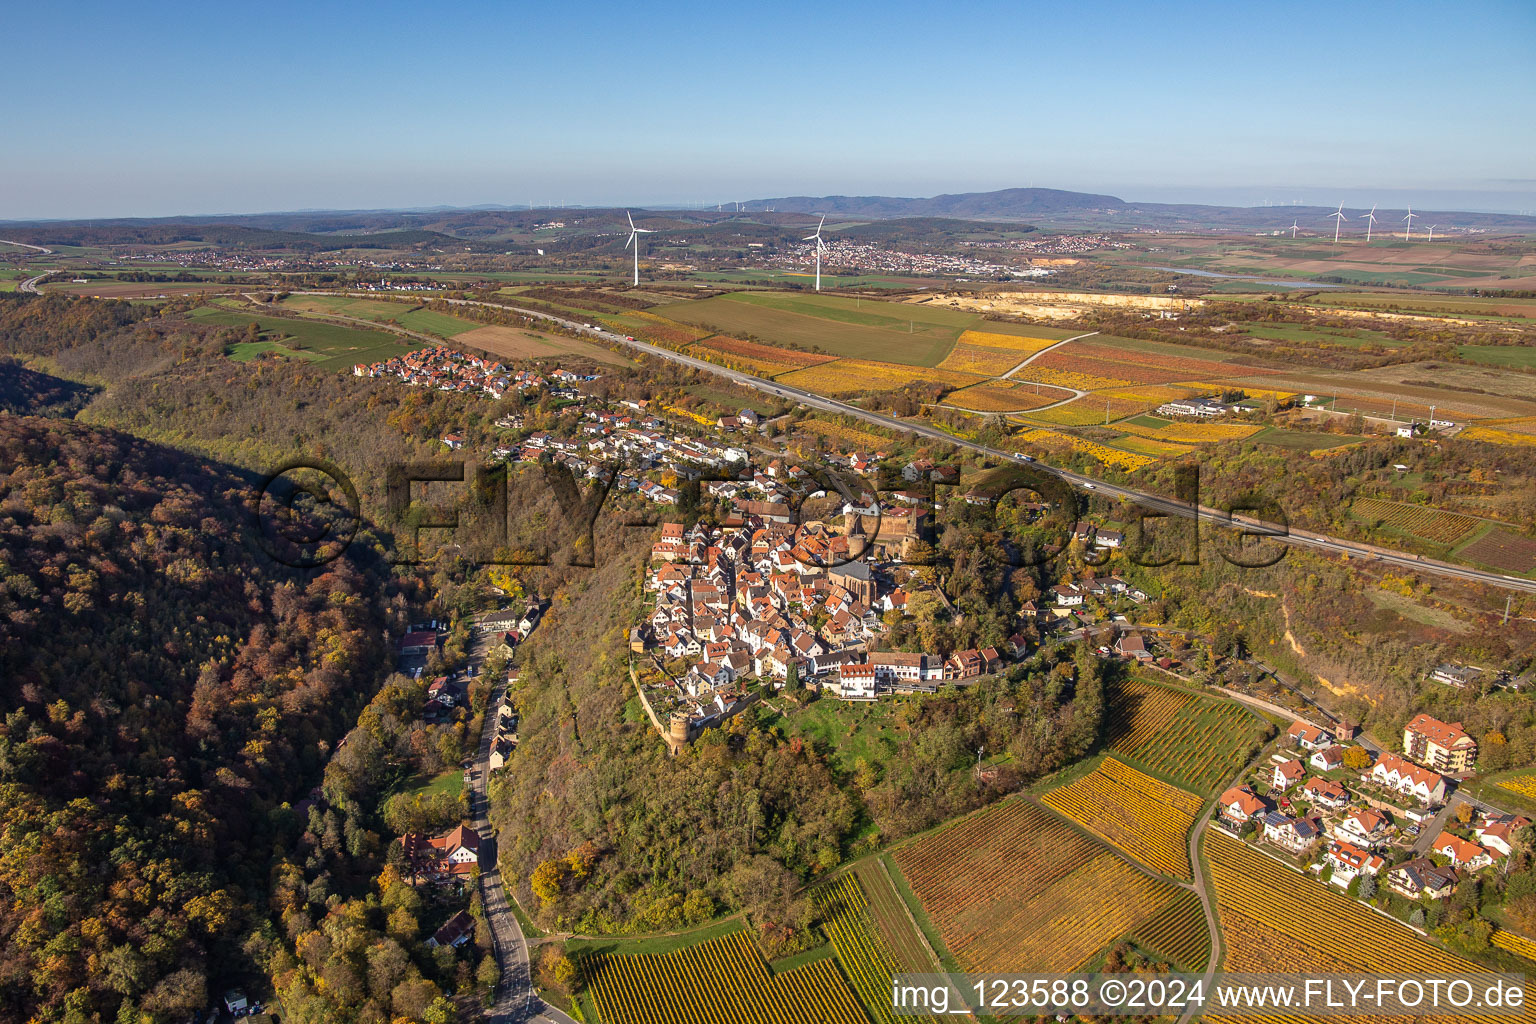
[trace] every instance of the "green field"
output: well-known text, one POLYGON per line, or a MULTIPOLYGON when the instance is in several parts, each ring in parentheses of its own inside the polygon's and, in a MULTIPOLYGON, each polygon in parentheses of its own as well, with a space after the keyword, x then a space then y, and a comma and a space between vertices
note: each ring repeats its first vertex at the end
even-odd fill
POLYGON ((1301 451, 1310 451, 1338 447, 1366 440, 1364 436, 1344 434, 1335 434, 1288 430, 1271 426, 1249 437, 1248 441, 1301 451))
POLYGON ((229 358, 239 362, 246 362, 260 355, 270 353, 311 362, 320 362, 329 358, 323 354, 312 350, 291 348, 278 341, 264 340, 262 341, 238 343, 230 347, 229 358))
POLYGON ((443 792, 455 797, 462 795, 464 779, 462 771, 451 771, 440 774, 412 791, 428 798, 443 792))
POLYGON ((297 310, 312 310, 380 322, 394 322, 405 329, 433 335, 447 339, 483 325, 431 310, 414 308, 412 304, 345 296, 306 296, 293 296, 282 304, 297 310))
POLYGON ((841 356, 933 367, 948 354, 961 332, 982 322, 978 314, 936 307, 834 296, 771 292, 743 291, 710 298, 654 307, 651 313, 735 336, 746 336, 764 343, 819 350, 841 356))
POLYGON ((1536 346, 1501 346, 1465 345, 1458 347, 1458 352, 1463 358, 1474 362, 1503 367, 1524 368, 1536 368, 1536 346))
POLYGON ((769 705, 763 705, 761 723, 786 739, 800 737, 828 753, 844 771, 854 771, 860 760, 876 765, 886 762, 894 755, 900 734, 897 728, 897 714, 904 701, 892 699, 875 703, 845 702, 832 697, 821 697, 800 708, 785 700, 775 699, 772 704, 783 708, 786 714, 774 713, 769 705))
POLYGON ((416 350, 420 345, 387 333, 353 328, 329 323, 258 315, 202 306, 189 314, 191 319, 203 323, 240 328, 255 322, 263 334, 257 343, 240 343, 235 346, 235 358, 250 359, 259 353, 243 346, 272 343, 298 357, 313 361, 317 366, 327 369, 348 369, 357 362, 373 362, 416 350))
MULTIPOLYGON (((741 270, 698 271, 689 275, 690 279, 726 283, 758 282, 768 280, 804 284, 814 283, 814 273, 774 270, 766 268, 753 268, 741 270)), ((823 271, 821 278, 824 288, 880 288, 903 289, 932 284, 932 280, 912 277, 871 275, 835 275, 823 271)))

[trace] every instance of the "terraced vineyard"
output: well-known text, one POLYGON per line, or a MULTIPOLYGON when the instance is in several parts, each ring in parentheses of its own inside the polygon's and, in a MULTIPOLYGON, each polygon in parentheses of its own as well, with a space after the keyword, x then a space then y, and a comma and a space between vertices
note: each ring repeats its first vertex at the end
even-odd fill
POLYGON ((1132 937, 1136 944, 1172 962, 1182 969, 1192 971, 1203 969, 1211 954, 1210 936, 1199 895, 1192 890, 1180 890, 1179 894, 1156 915, 1138 928, 1132 937))
POLYGON ((821 960, 775 976, 746 933, 738 932, 693 946, 658 955, 596 954, 583 960, 588 984, 602 1024, 676 1024, 680 1021, 705 1021, 738 1024, 868 1024, 866 1017, 833 961, 821 960))
POLYGON ((1046 887, 1098 852, 1097 844, 1026 800, 1009 800, 965 818, 893 851, 892 857, 931 916, 938 910, 943 913, 933 918, 947 946, 968 940, 972 928, 984 927, 987 910, 998 902, 1026 897, 1046 887), (947 931, 940 920, 952 922, 947 931))
MULTIPOLYGON (((1337 890, 1295 872, 1219 830, 1209 831, 1206 851, 1229 946, 1236 949, 1233 913, 1286 936, 1297 948, 1284 954, 1274 969, 1292 971, 1345 970, 1366 973, 1422 974, 1433 977, 1455 972, 1479 973, 1483 967, 1421 940, 1414 932, 1377 914, 1337 890)), ((1516 1017, 1461 1015, 1456 1020, 1492 1024, 1501 1021, 1536 1019, 1528 1009, 1516 1017)), ((1264 970, 1264 966, 1244 964, 1229 951, 1228 966, 1233 969, 1264 970)), ((1273 942, 1258 942, 1255 958, 1274 948, 1273 942)))
POLYGON ((1110 708, 1106 716, 1104 731, 1106 744, 1116 751, 1129 753, 1151 738, 1194 698, 1191 694, 1184 693, 1132 679, 1123 679, 1110 694, 1110 708))
POLYGON ((1138 771, 1111 757, 1104 760, 1094 772, 1046 794, 1041 802, 1155 870, 1178 878, 1191 879, 1186 837, 1204 802, 1199 798, 1138 771))
MULTIPOLYGON (((1224 968, 1229 971, 1259 973, 1308 971, 1320 973, 1356 973, 1358 969, 1284 933, 1233 910, 1222 909, 1221 922, 1225 951, 1224 968)), ((1214 1015, 1207 1018, 1215 1024, 1238 1024, 1257 1021, 1261 1024, 1299 1024, 1320 1018, 1283 1015, 1245 1015, 1226 1017, 1214 1015)), ((1403 1016, 1385 1016, 1348 1015, 1326 1018, 1344 1024, 1415 1024, 1415 1018, 1403 1016)), ((1423 1018, 1431 1022, 1437 1018, 1423 1018)))
POLYGON ((823 919, 822 928, 835 950, 839 963, 875 1024, 892 1024, 911 1019, 937 1024, 933 1017, 896 1017, 891 1008, 892 976, 903 972, 933 969, 908 967, 894 954, 876 929, 863 888, 855 875, 850 874, 817 891, 814 899, 823 919))
POLYGON ((1115 746, 1148 770, 1201 794, 1207 794, 1230 779, 1249 759, 1251 746, 1258 736, 1258 721, 1235 704, 1195 698, 1183 707, 1149 739, 1134 746, 1115 746))
POLYGON ((868 903, 870 915, 881 937, 903 971, 914 973, 930 972, 934 966, 931 953, 881 862, 875 859, 865 859, 855 870, 860 886, 868 903))
POLYGON ((1359 498, 1353 502, 1352 511, 1356 517, 1369 522, 1385 525, 1439 544, 1452 544, 1464 537, 1479 525, 1481 521, 1474 517, 1437 509, 1369 498, 1359 498))
POLYGON ((1070 970, 1092 959, 1109 943, 1149 920, 1179 892, 1176 886, 1147 876, 1041 809, 1021 800, 1010 800, 895 850, 893 856, 953 956, 967 970, 1070 970))

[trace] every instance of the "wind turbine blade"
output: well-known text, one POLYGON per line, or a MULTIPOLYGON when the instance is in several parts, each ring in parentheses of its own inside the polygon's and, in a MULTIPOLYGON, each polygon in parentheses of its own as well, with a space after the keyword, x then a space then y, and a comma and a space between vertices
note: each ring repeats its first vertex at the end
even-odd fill
POLYGON ((626 217, 633 232, 635 226, 630 213, 627 209, 626 211, 626 217))
POLYGON ((810 236, 806 236, 802 239, 807 241, 819 238, 819 235, 814 235, 810 236))
POLYGON ((825 222, 826 216, 822 214, 817 230, 818 236, 825 222))

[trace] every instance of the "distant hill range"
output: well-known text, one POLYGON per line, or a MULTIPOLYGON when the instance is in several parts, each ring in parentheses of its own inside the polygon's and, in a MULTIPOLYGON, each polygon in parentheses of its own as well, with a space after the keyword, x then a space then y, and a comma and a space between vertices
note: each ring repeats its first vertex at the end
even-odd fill
MULTIPOLYGON (((1244 233, 1288 230, 1294 219, 1309 235, 1329 234, 1333 209, 1313 206, 1231 207, 1190 204, 1132 203, 1107 195, 1038 188, 1023 188, 918 198, 871 196, 788 197, 756 200, 722 209, 632 208, 635 218, 650 229, 703 241, 716 237, 735 246, 751 240, 777 244, 797 241, 822 213, 838 221, 878 222, 838 228, 839 237, 878 242, 913 241, 1023 229, 1114 231, 1146 230, 1244 233)), ((0 221, 0 237, 40 245, 166 245, 187 242, 242 249, 320 252, 344 249, 373 249, 499 253, 545 247, 553 251, 620 247, 629 231, 623 207, 526 208, 479 206, 380 210, 310 210, 261 214, 37 221, 0 221)), ((1434 223, 1441 233, 1471 229, 1500 234, 1536 234, 1536 217, 1472 212, 1422 211, 1415 214, 1414 234, 1434 223)), ((1404 210, 1378 209, 1378 233, 1401 232, 1404 210)), ((1346 207, 1346 234, 1359 234, 1364 210, 1346 207)))
MULTIPOLYGON (((1326 225, 1335 207, 1297 206, 1239 207, 1128 202, 1113 196, 1042 188, 1016 188, 987 192, 948 194, 924 198, 873 196, 801 196, 756 200, 742 204, 743 211, 817 214, 876 219, 931 217, 987 221, 1025 222, 1048 228, 1090 228, 1104 230, 1142 229, 1245 232, 1288 229, 1293 221, 1314 234, 1326 225)), ((1434 222, 1441 230, 1475 228, 1496 232, 1536 233, 1536 217, 1451 211, 1417 211, 1414 220, 1415 230, 1434 222)), ((1378 230, 1401 231, 1404 210, 1377 210, 1378 230)), ((1351 225, 1366 211, 1345 207, 1351 225)))

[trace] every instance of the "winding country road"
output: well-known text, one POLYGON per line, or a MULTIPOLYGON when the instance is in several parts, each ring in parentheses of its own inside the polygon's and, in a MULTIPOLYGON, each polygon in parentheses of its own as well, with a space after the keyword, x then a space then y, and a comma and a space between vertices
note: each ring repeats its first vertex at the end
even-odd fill
POLYGON ((1536 581, 1401 553, 1361 542, 1348 541, 1121 486, 957 437, 930 425, 876 413, 786 384, 741 372, 599 328, 589 328, 580 323, 543 312, 483 300, 443 299, 446 303, 504 310, 535 319, 551 322, 577 334, 628 347, 659 358, 727 379, 738 385, 795 401, 811 408, 849 416, 882 428, 913 434, 960 447, 1002 462, 1033 468, 1075 486, 1133 503, 1163 515, 1196 519, 1288 545, 1375 562, 1407 570, 1536 594, 1536 581))

